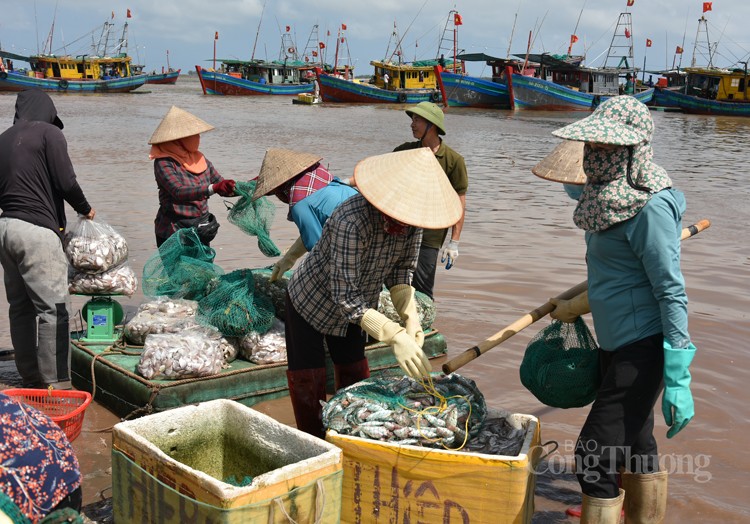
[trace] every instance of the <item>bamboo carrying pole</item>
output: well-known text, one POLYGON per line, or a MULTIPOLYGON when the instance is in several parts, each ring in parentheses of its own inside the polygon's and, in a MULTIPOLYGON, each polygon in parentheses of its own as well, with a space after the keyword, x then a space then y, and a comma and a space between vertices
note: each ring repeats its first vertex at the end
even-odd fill
MULTIPOLYGON (((548 301, 542 305, 529 312, 514 322, 478 344, 472 347, 442 365, 443 373, 448 374, 457 370, 527 327, 550 313, 556 307, 548 301)), ((710 221, 705 219, 683 229, 681 235, 681 241, 697 234, 710 226, 710 221)), ((568 300, 588 290, 588 285, 587 281, 584 281, 559 294, 554 298, 568 300)))

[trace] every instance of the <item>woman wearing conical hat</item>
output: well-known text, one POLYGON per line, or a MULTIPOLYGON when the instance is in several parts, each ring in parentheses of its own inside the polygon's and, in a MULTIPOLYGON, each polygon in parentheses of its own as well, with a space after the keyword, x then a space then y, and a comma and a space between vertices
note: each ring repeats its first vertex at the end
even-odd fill
POLYGON ((278 148, 268 150, 264 157, 253 198, 256 199, 268 194, 273 194, 290 207, 286 219, 295 222, 301 235, 274 265, 270 281, 275 281, 293 266, 300 257, 312 249, 320 237, 324 224, 334 210, 340 203, 357 194, 356 190, 335 177, 320 163, 321 157, 314 154, 278 148))
POLYGON ((155 231, 157 248, 180 228, 195 227, 202 242, 207 244, 215 237, 218 227, 215 217, 209 212, 207 199, 213 194, 229 197, 234 195, 235 182, 221 177, 212 164, 199 150, 200 134, 214 129, 214 127, 192 114, 173 105, 160 123, 148 142, 151 146, 149 158, 154 160, 154 172, 159 191, 159 208, 155 221, 155 231))
MULTIPOLYGON (((318 437, 323 437, 320 400, 325 400, 326 372, 326 347, 335 365, 350 365, 364 370, 357 380, 370 376, 364 351, 367 334, 393 347, 395 357, 404 372, 413 377, 426 376, 431 366, 421 348, 424 338, 418 316, 411 279, 416 266, 423 228, 443 228, 455 223, 463 213, 461 203, 432 152, 427 147, 366 158, 355 166, 353 181, 359 192, 338 206, 325 224, 319 241, 291 277, 287 290, 286 334, 289 390, 298 428, 318 437), (390 320, 377 310, 379 296, 384 284, 389 288, 394 305, 404 323, 404 327, 390 320)), ((336 388, 349 385, 337 377, 336 388)))
POLYGON ((623 505, 629 522, 664 522, 667 502, 667 472, 660 469, 654 429, 654 406, 663 388, 661 406, 670 439, 687 426, 694 414, 689 367, 696 351, 688 332, 687 296, 680 266, 681 218, 686 209, 685 195, 672 188, 672 181, 664 169, 652 162, 653 122, 648 108, 631 96, 617 96, 604 101, 592 115, 553 132, 555 136, 579 143, 559 147, 532 171, 541 177, 579 186, 573 222, 586 232, 586 260, 588 271, 588 293, 570 300, 550 299, 556 307, 551 314, 552 318, 571 323, 580 315, 591 311, 598 342, 602 383, 578 438, 576 449, 576 472, 583 494, 581 522, 619 523, 623 505))

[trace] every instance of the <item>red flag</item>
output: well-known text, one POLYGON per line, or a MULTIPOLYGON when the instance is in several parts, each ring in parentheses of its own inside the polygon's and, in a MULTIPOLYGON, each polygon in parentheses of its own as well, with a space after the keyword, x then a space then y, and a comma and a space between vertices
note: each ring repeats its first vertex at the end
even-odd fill
POLYGON ((324 49, 326 47, 324 42, 319 42, 319 47, 320 49, 324 49))
POLYGON ((287 33, 290 32, 290 26, 287 25, 286 27, 286 31, 287 33))
POLYGON ((215 40, 218 40, 219 36, 218 30, 216 33, 215 31, 215 40))
POLYGON ((652 45, 652 40, 650 39, 646 39, 646 47, 651 47, 652 45))
POLYGON ((327 36, 330 36, 330 30, 327 31, 327 36))
POLYGON ((634 1, 636 0, 627 0, 627 6, 630 7, 634 5, 634 1))
POLYGON ((312 50, 312 55, 313 57, 317 57, 318 56, 318 52, 316 50, 312 50))
POLYGON ((132 18, 131 11, 130 9, 127 9, 127 13, 126 18, 132 18))
POLYGON ((343 23, 341 25, 341 29, 344 30, 348 29, 347 28, 347 25, 343 23))
POLYGON ((624 33, 626 38, 630 38, 631 34, 630 36, 630 32, 626 27, 625 29, 625 33, 624 33))
POLYGON ((712 11, 712 2, 703 2, 703 13, 707 12, 708 11, 712 11))
POLYGON ((340 40, 341 43, 344 43, 345 42, 345 38, 343 37, 341 37, 340 40))
POLYGON ((572 36, 571 34, 570 41, 571 45, 577 42, 578 40, 578 39, 577 35, 573 34, 572 36))
POLYGON ((455 13, 454 16, 454 25, 457 26, 462 25, 462 18, 460 14, 459 13, 455 13))
POLYGON ((683 52, 683 48, 679 46, 677 46, 676 49, 675 54, 682 54, 683 52))

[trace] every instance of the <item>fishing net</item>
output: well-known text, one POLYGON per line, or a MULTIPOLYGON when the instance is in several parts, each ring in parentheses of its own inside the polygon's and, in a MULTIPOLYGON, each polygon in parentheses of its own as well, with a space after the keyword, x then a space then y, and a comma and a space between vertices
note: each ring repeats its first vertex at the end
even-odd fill
POLYGON ((478 433, 486 417, 487 410, 484 398, 473 381, 454 373, 449 375, 434 375, 426 382, 417 381, 405 376, 383 376, 367 379, 340 390, 328 401, 323 410, 323 422, 325 427, 343 434, 403 444, 452 449, 462 448, 468 439, 478 433))
POLYGON ((263 254, 268 257, 280 256, 281 253, 270 237, 269 232, 275 213, 275 207, 265 196, 253 201, 252 197, 255 190, 256 181, 236 182, 234 192, 242 197, 232 205, 228 205, 228 220, 246 233, 258 237, 258 247, 263 254))
POLYGON ((212 264, 215 257, 215 251, 201 242, 194 228, 180 229, 168 238, 146 262, 143 269, 142 288, 144 295, 148 297, 166 296, 172 298, 183 298, 193 300, 199 300, 205 296, 209 283, 224 273, 218 265, 212 264))
POLYGON ((256 292, 252 270, 246 269, 240 269, 219 277, 216 281, 211 283, 210 289, 204 298, 199 301, 196 319, 201 323, 215 326, 225 337, 238 337, 243 336, 252 331, 259 333, 264 333, 270 329, 275 315, 273 304, 269 298, 256 292))
POLYGON ((584 407, 595 399, 601 380, 597 345, 585 322, 580 317, 573 323, 566 323, 555 320, 532 339, 527 347, 520 369, 520 378, 522 383, 539 401, 548 406, 561 408, 584 407))

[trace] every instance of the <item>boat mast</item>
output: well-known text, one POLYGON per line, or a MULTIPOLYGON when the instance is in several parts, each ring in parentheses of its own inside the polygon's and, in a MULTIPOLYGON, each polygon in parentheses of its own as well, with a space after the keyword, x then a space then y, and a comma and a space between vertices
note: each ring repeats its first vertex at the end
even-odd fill
POLYGON ((582 7, 571 37, 567 53, 569 55, 567 56, 572 56, 572 47, 574 43, 573 38, 573 36, 577 35, 577 29, 579 25, 582 14, 586 4, 586 0, 584 0, 584 3, 582 7))
POLYGON ((705 33, 705 43, 708 59, 707 67, 709 68, 713 67, 712 60, 712 53, 710 41, 708 33, 707 20, 703 14, 698 22, 698 26, 691 62, 691 67, 696 67, 696 55, 699 51, 699 44, 702 48, 703 43, 699 41, 701 37, 701 33, 705 33))
POLYGON ((618 64, 613 68, 630 73, 635 84, 635 70, 633 46, 632 21, 632 14, 628 12, 620 13, 618 20, 604 64, 603 68, 612 67, 609 65, 610 59, 614 59, 618 60, 618 64), (619 31, 622 27, 622 33, 619 31))
POLYGON ((263 16, 266 5, 266 1, 264 1, 257 29, 256 30, 256 34, 255 38, 251 55, 251 60, 254 60, 254 57, 260 30, 263 16))

